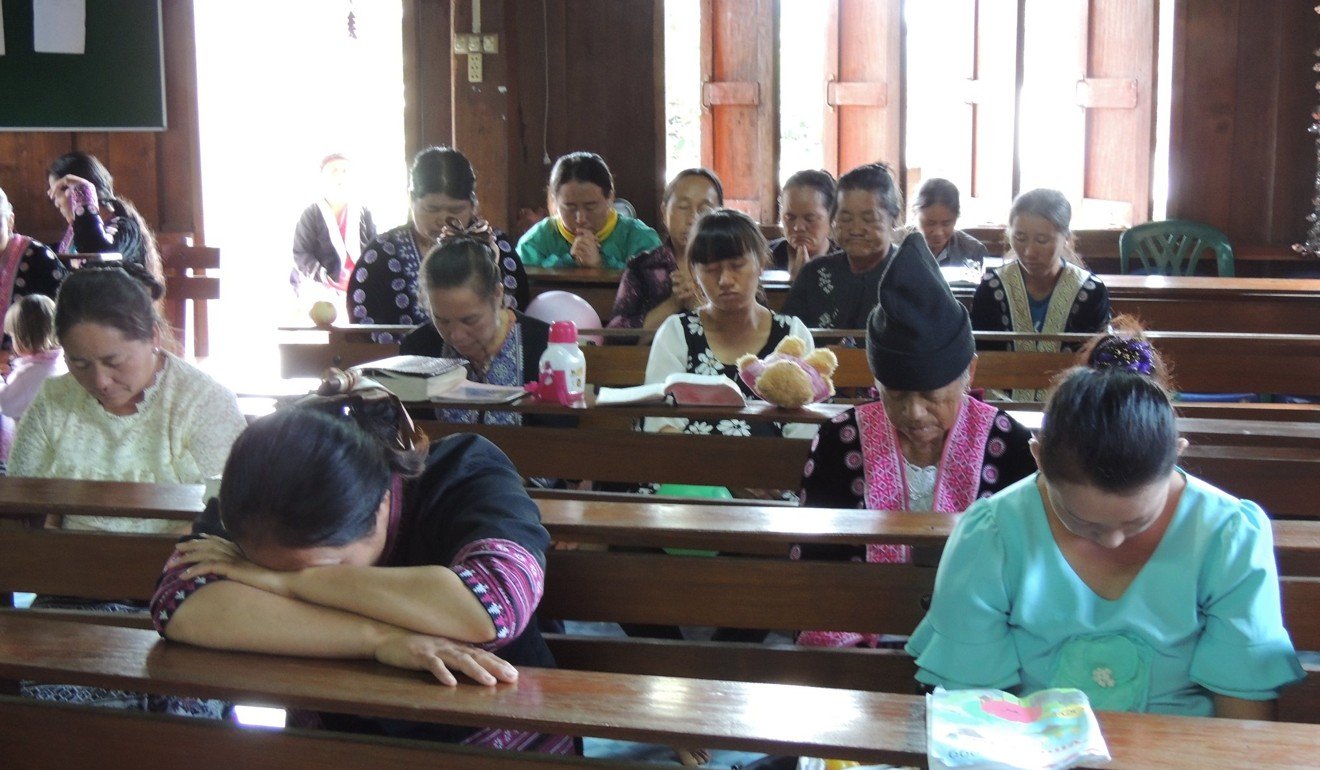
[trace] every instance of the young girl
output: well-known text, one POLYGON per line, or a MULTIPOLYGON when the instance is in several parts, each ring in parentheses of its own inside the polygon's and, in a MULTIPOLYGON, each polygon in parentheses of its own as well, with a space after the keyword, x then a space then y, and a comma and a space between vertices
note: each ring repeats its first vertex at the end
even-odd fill
MULTIPOLYGON (((755 397, 737 375, 736 359, 749 352, 761 358, 770 355, 781 340, 792 334, 803 341, 808 352, 815 346, 807 327, 797 318, 772 311, 760 302, 759 279, 769 251, 759 228, 746 214, 730 209, 716 209, 698 219, 688 244, 686 258, 692 275, 706 301, 699 308, 670 316, 658 327, 648 358, 645 383, 663 382, 670 374, 682 372, 729 377, 748 397, 755 397)), ((647 431, 731 435, 782 435, 785 427, 770 423, 751 423, 737 419, 710 421, 669 418, 645 418, 647 431)), ((792 437, 808 434, 812 431, 795 427, 789 432, 792 437)))
POLYGON ((1261 719, 1272 718, 1279 689, 1305 677, 1282 621, 1270 520, 1256 504, 1236 498, 1175 467, 1187 441, 1178 437, 1161 361, 1138 331, 1105 336, 1090 348, 1087 366, 1067 371, 1049 398, 1039 439, 1031 444, 1040 472, 969 508, 950 537, 939 568, 931 608, 906 647, 917 659, 919 681, 948 688, 1001 688, 1027 693, 1050 687, 1082 688, 1096 709, 1261 719))
POLYGON ((0 385, 0 461, 7 461, 17 423, 48 377, 64 373, 66 369, 55 333, 55 302, 45 295, 33 294, 21 298, 10 306, 4 317, 3 330, 11 339, 16 356, 11 360, 11 370, 0 385))

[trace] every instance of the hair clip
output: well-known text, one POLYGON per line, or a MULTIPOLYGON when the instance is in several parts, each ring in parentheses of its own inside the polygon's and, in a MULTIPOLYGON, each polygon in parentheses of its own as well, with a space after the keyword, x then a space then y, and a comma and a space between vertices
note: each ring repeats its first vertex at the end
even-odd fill
POLYGON ((475 218, 469 223, 465 225, 456 218, 449 218, 441 230, 439 241, 442 244, 455 238, 466 237, 482 242, 490 248, 493 254, 498 251, 494 231, 488 221, 480 218, 475 218))
POLYGON ((1148 342, 1110 335, 1104 338, 1096 346, 1089 357, 1088 366, 1098 370, 1108 370, 1113 369, 1130 371, 1147 377, 1154 373, 1154 356, 1152 347, 1148 342))

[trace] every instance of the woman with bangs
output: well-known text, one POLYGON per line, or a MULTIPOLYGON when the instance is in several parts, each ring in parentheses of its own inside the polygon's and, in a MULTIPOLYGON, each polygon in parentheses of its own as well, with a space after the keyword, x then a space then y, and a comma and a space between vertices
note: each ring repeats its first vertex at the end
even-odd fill
MULTIPOLYGON (((746 214, 730 209, 718 209, 699 218, 688 244, 687 259, 693 277, 707 300, 700 308, 669 316, 657 330, 647 364, 645 383, 663 382, 670 374, 683 372, 725 376, 735 383, 748 398, 755 396, 737 375, 737 359, 748 352, 760 358, 770 355, 781 340, 791 335, 803 340, 809 353, 815 346, 808 329, 799 319, 770 311, 762 302, 758 281, 769 254, 767 244, 757 225, 746 214)), ((646 418, 647 431, 741 436, 754 435, 785 435, 785 426, 771 423, 751 424, 738 418, 713 421, 669 418, 646 418)))

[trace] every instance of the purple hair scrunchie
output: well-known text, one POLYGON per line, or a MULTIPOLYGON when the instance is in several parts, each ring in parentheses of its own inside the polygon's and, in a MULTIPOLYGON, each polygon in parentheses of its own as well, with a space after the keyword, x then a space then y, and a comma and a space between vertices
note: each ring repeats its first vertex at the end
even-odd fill
POLYGON ((1124 370, 1150 377, 1154 372, 1154 364, 1153 349, 1148 342, 1114 336, 1108 336, 1099 343, 1091 353, 1088 364, 1091 368, 1099 370, 1124 370))

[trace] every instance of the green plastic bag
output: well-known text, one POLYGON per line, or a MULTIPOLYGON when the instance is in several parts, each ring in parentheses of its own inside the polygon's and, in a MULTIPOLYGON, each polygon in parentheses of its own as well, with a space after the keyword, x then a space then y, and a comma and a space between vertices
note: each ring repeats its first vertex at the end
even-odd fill
MULTIPOLYGON (((726 487, 718 486, 679 484, 668 483, 659 485, 656 491, 656 495, 667 496, 726 500, 733 499, 733 495, 726 487)), ((710 557, 717 555, 718 551, 697 549, 671 548, 665 548, 664 551, 670 555, 710 557)))

